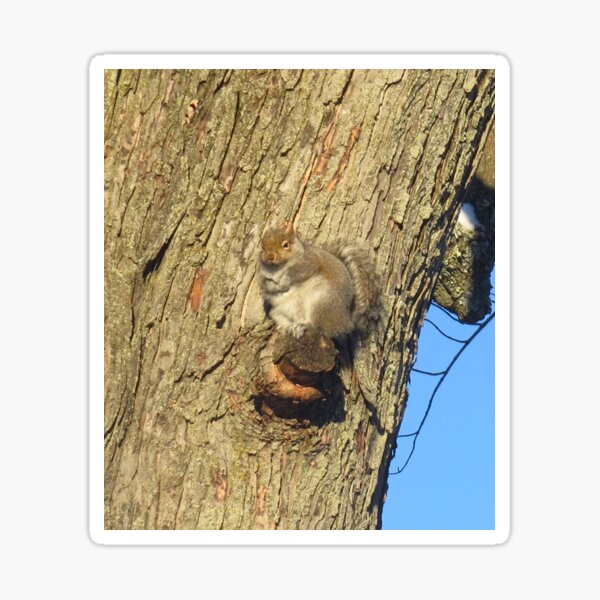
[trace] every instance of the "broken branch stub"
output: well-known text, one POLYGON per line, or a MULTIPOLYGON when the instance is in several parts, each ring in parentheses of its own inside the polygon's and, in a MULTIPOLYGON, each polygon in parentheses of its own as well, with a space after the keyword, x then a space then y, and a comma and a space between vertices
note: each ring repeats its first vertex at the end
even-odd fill
POLYGON ((273 335, 267 346, 263 358, 263 385, 264 391, 273 396, 299 402, 311 402, 321 398, 325 395, 319 387, 323 376, 331 372, 336 367, 337 351, 332 341, 328 339, 318 332, 309 328, 300 339, 277 332, 273 335))

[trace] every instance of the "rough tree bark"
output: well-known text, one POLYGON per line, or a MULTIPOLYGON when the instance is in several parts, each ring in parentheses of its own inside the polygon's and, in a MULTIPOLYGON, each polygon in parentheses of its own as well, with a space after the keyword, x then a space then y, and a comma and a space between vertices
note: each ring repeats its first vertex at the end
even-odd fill
POLYGON ((407 377, 414 359, 417 337, 465 191, 493 122, 494 78, 491 71, 106 71, 105 78, 105 523, 106 529, 373 529, 379 527, 389 465, 406 400, 407 377), (365 241, 373 251, 382 280, 382 315, 374 332, 354 346, 354 363, 340 373, 343 389, 321 400, 299 406, 272 405, 256 391, 261 376, 259 356, 271 336, 272 326, 264 314, 254 275, 260 237, 265 227, 292 218, 305 240, 321 244, 340 238, 365 241))
POLYGON ((442 268, 434 289, 434 301, 457 315, 462 322, 475 323, 484 318, 491 310, 490 292, 491 288, 490 276, 495 263, 495 129, 493 125, 484 143, 482 154, 475 171, 463 195, 463 207, 468 213, 466 220, 459 219, 450 239, 445 254, 442 268))

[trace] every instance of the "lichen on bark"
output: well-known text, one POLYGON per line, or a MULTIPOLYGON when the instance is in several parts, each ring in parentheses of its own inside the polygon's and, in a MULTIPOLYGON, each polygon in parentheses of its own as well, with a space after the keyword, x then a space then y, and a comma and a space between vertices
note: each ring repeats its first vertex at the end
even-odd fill
POLYGON ((475 217, 475 225, 463 226, 459 218, 449 240, 442 267, 434 291, 434 300, 440 305, 456 314, 460 321, 467 323, 476 323, 485 317, 491 310, 490 292, 491 288, 490 276, 495 262, 495 134, 493 124, 489 133, 486 137, 482 154, 474 175, 466 187, 463 197, 463 203, 475 217))

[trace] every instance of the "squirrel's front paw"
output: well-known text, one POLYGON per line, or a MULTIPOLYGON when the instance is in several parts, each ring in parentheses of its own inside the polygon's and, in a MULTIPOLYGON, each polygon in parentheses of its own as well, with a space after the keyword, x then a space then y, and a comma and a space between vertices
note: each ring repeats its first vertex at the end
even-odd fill
POLYGON ((307 326, 303 324, 296 323, 294 324, 287 325, 284 329, 285 332, 290 335, 297 339, 301 338, 306 330, 307 326))

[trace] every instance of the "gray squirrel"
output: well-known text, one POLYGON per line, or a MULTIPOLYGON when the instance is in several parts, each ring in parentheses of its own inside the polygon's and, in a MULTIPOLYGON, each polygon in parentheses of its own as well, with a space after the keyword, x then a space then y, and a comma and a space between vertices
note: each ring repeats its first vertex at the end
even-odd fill
POLYGON ((363 327, 369 317, 376 318, 379 287, 374 265, 366 249, 356 245, 339 243, 327 250, 302 242, 295 231, 292 222, 286 221, 281 226, 268 229, 264 234, 261 242, 262 248, 257 269, 258 283, 270 316, 281 329, 297 338, 301 337, 310 326, 330 339, 341 339, 355 330, 363 327))

